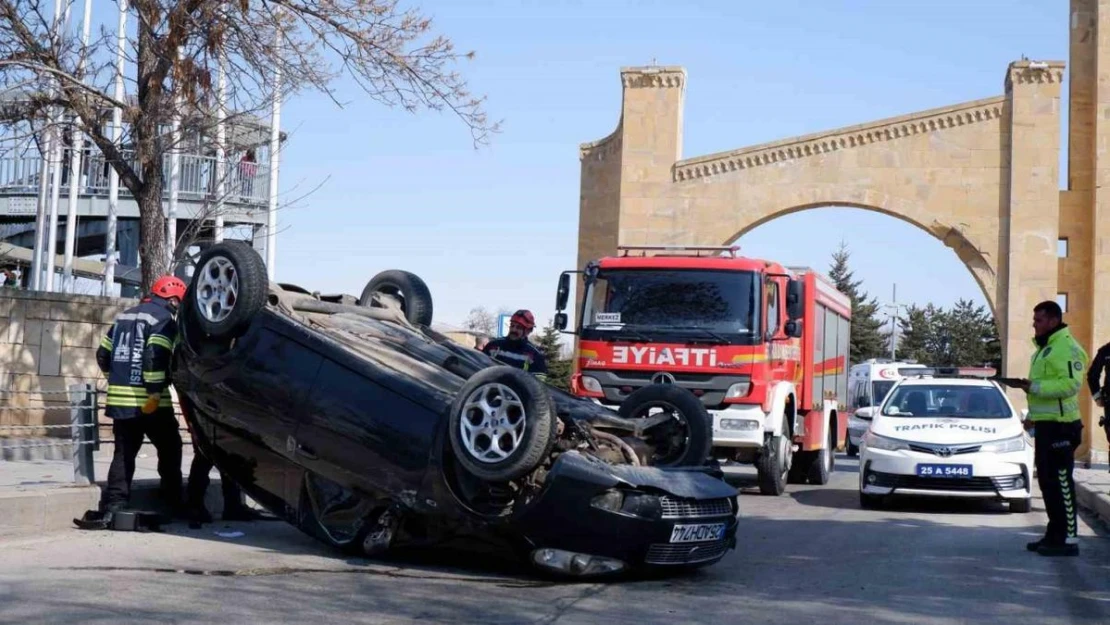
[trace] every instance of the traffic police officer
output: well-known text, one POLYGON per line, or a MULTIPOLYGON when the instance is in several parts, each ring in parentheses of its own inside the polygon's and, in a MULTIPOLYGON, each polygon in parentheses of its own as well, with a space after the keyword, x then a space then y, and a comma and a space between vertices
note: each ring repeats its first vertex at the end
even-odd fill
POLYGON ((1110 441, 1110 408, 1103 394, 1110 380, 1103 380, 1103 373, 1106 372, 1106 377, 1110 378, 1110 342, 1099 348, 1091 362, 1087 377, 1087 381, 1094 400, 1103 412, 1098 423, 1103 429, 1109 443, 1110 441))
POLYGON ((174 276, 163 276, 155 282, 148 297, 118 316, 102 340, 96 354, 99 367, 108 377, 106 415, 113 420, 114 452, 100 506, 101 512, 115 512, 128 505, 135 460, 146 435, 157 449, 159 475, 161 479, 161 496, 175 514, 183 514, 182 487, 182 443, 169 389, 171 360, 178 336, 175 314, 186 290, 185 282, 174 276))
POLYGON ((1035 426, 1035 460, 1039 483, 1049 519, 1044 538, 1026 545, 1028 549, 1047 556, 1074 556, 1079 554, 1077 533, 1076 496, 1073 477, 1074 451, 1082 441, 1082 425, 1078 397, 1087 364, 1087 355, 1063 322, 1061 307, 1055 301, 1045 301, 1035 305, 1033 326, 1035 332, 1034 343, 1037 349, 1031 360, 1029 377, 1018 385, 1027 393, 1029 425, 1035 426))
POLYGON ((482 351, 494 359, 504 364, 518 368, 535 375, 541 380, 546 379, 547 367, 545 356, 543 351, 529 341, 527 337, 533 330, 535 326, 535 320, 533 315, 530 311, 522 309, 517 311, 511 316, 508 336, 493 340, 486 344, 482 351))

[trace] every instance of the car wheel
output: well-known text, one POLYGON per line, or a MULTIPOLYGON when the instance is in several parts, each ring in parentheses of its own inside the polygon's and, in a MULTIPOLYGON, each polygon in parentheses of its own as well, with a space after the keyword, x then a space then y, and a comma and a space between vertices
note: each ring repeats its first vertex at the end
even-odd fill
POLYGON ((1013 499, 1009 500, 1009 511, 1012 513, 1029 513, 1031 510, 1031 506, 1032 502, 1031 498, 1025 498, 1021 499, 1013 499))
POLYGON ((635 391, 622 402, 619 408, 620 416, 627 419, 647 418, 651 410, 657 407, 673 418, 643 432, 643 438, 657 450, 649 464, 655 466, 699 466, 706 463, 712 444, 711 420, 708 412, 700 400, 687 389, 675 385, 651 384, 635 391))
POLYGON ((430 326, 433 318, 433 305, 431 293, 425 282, 418 275, 402 270, 386 270, 375 275, 366 285, 359 300, 359 304, 366 307, 371 306, 373 293, 379 293, 393 296, 399 300, 405 317, 413 324, 430 326))
POLYGON ((555 442, 557 425, 555 407, 543 384, 530 374, 508 366, 495 366, 476 373, 463 385, 451 407, 448 423, 451 449, 464 470, 481 480, 495 482, 507 482, 521 477, 532 471, 550 452, 555 442))
POLYGON ((187 310, 194 318, 200 329, 208 336, 218 339, 234 338, 243 332, 250 321, 265 305, 269 284, 263 260, 246 242, 230 240, 212 246, 201 255, 197 263, 198 268, 186 293, 186 298, 191 300, 187 310))

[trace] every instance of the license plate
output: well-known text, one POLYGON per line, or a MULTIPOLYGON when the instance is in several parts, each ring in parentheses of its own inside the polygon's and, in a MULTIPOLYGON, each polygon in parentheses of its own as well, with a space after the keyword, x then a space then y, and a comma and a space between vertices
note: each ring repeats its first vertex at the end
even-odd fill
POLYGON ((711 524, 676 524, 673 528, 669 543, 679 543, 702 542, 718 540, 722 538, 726 525, 723 523, 715 523, 711 524))
POLYGON ((965 478, 973 476, 972 465, 964 465, 934 464, 918 464, 916 470, 916 475, 924 477, 944 477, 965 478))

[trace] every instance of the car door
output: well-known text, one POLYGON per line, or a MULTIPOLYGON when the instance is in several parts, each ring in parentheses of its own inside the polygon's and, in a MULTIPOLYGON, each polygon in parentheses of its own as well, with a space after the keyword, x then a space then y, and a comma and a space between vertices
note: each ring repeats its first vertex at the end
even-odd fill
POLYGON ((315 380, 322 358, 317 352, 280 326, 267 325, 256 329, 242 338, 238 347, 245 356, 238 370, 218 385, 223 410, 215 424, 214 441, 224 460, 222 466, 230 468, 236 480, 255 498, 271 506, 296 505, 300 475, 295 463, 292 443, 305 397, 315 380))
POLYGON ((394 385, 412 384, 377 368, 371 362, 352 359, 325 359, 307 401, 304 415, 296 434, 296 447, 306 467, 346 487, 386 496, 394 496, 403 491, 416 491, 423 480, 440 415, 396 392, 394 385))

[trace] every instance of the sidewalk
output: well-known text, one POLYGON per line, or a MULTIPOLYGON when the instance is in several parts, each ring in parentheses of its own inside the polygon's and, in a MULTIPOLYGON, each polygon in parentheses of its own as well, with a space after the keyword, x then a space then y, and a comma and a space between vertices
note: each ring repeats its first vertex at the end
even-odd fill
POLYGON ((1110 465, 1096 463, 1089 469, 1076 467, 1074 474, 1078 500, 1081 506, 1097 514, 1104 524, 1110 527, 1110 465))
MULTIPOLYGON (((102 443, 99 451, 94 453, 94 476, 97 484, 84 487, 73 482, 73 463, 69 460, 0 461, 0 538, 63 529, 74 528, 73 519, 81 517, 87 509, 96 509, 107 476, 114 448, 111 443, 102 443)), ((156 451, 147 440, 142 448, 137 459, 133 483, 132 501, 141 506, 152 499, 159 482, 156 451)), ((212 481, 207 493, 206 502, 210 510, 220 510, 222 506, 219 472, 214 469, 209 475, 212 481)), ((183 447, 182 473, 184 486, 193 457, 192 445, 186 443, 183 447)))

